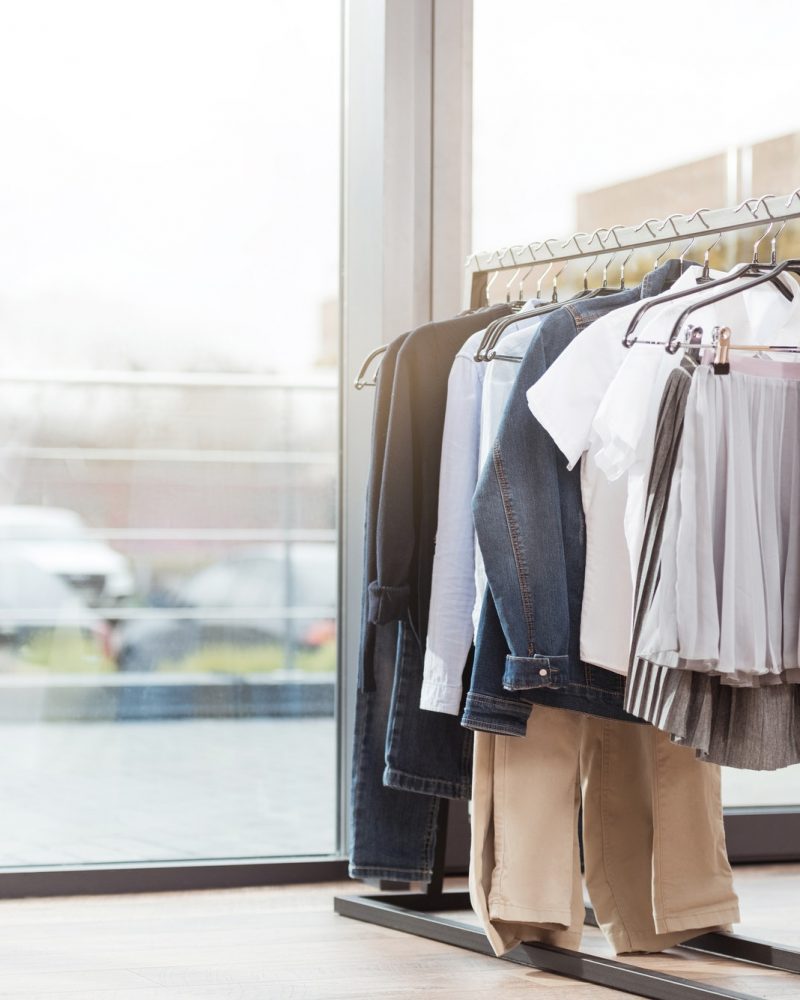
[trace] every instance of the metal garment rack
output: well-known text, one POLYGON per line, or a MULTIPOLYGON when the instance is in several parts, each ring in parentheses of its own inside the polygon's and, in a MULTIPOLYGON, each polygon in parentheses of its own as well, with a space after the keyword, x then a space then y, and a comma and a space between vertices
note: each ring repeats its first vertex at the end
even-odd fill
MULTIPOLYGON (((735 208, 717 210, 701 209, 689 216, 675 214, 664 220, 651 219, 635 227, 617 226, 590 234, 577 233, 564 242, 551 239, 538 244, 521 245, 490 252, 473 254, 467 261, 466 305, 475 309, 487 303, 491 274, 503 271, 612 254, 736 231, 800 218, 800 188, 787 196, 750 199, 735 208), (553 252, 549 244, 558 244, 553 252)), ((440 803, 432 880, 425 891, 393 892, 359 896, 335 896, 335 913, 490 956, 495 955, 481 927, 445 915, 471 909, 468 891, 444 891, 445 852, 449 802, 444 798, 440 803)), ((756 996, 581 952, 528 941, 498 959, 653 1000, 759 1000, 756 996)), ((691 953, 715 956, 800 975, 800 951, 741 935, 710 932, 685 942, 679 949, 691 953)), ((586 909, 586 925, 597 926, 593 911, 586 909)))
POLYGON ((520 270, 538 265, 623 254, 649 247, 695 240, 765 225, 783 224, 800 217, 800 187, 787 196, 770 195, 747 199, 735 208, 713 209, 702 208, 689 215, 674 213, 664 220, 649 219, 636 226, 617 225, 596 230, 593 234, 575 233, 565 241, 553 238, 537 243, 514 245, 502 249, 473 253, 466 262, 465 307, 475 309, 487 304, 490 276, 513 269, 520 270))

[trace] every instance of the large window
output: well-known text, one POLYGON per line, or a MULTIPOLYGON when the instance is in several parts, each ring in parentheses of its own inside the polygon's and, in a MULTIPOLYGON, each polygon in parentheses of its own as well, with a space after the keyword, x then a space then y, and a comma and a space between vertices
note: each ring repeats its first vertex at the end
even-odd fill
MULTIPOLYGON (((796 73, 795 39, 800 28, 800 7, 791 0, 768 0, 755 9, 745 1, 700 5, 681 0, 644 19, 641 4, 626 0, 609 8, 585 0, 544 6, 519 0, 474 0, 473 247, 487 250, 548 239, 551 251, 575 232, 591 233, 598 229, 741 203, 745 198, 789 193, 800 184, 800 110, 795 102, 766 99, 763 87, 753 84, 755 19, 770 23, 768 93, 791 93, 796 73)), ((800 766, 769 774, 726 770, 723 791, 728 806, 800 806, 800 766)), ((761 228, 723 239, 712 253, 712 263, 727 264, 746 259, 761 228)), ((800 256, 800 223, 791 223, 780 236, 779 254, 800 256)), ((649 249, 635 256, 625 271, 630 280, 653 267, 655 253, 649 249)), ((566 266, 558 282, 568 290, 581 283, 586 262, 566 266)), ((700 259, 711 238, 689 249, 688 258, 700 259)), ((524 291, 532 293, 544 267, 528 276, 524 291)), ((497 281, 492 298, 503 297, 508 276, 497 281)), ((610 285, 618 274, 619 257, 610 267, 610 285)), ((599 267, 589 281, 599 284, 599 267)))
POLYGON ((38 0, 6 7, 0 39, 0 345, 0 753, 5 763, 0 784, 4 827, 0 867, 329 854, 337 850, 335 687, 339 169, 340 10, 330 1, 120 2, 38 0))

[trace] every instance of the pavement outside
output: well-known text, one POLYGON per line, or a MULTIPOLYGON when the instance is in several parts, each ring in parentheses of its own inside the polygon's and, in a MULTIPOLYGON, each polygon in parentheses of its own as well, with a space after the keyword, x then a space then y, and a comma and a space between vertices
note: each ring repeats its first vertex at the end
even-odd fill
POLYGON ((296 719, 239 719, 117 722, 11 723, 0 724, 0 808, 3 818, 3 835, 0 839, 0 867, 15 866, 274 857, 333 853, 336 849, 336 730, 332 718, 296 719))

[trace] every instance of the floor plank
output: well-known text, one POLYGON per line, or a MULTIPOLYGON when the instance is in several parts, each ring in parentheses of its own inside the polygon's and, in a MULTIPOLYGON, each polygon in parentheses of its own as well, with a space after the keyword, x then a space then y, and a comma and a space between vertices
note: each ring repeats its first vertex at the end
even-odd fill
MULTIPOLYGON (((0 1000, 276 1000, 389 1000, 425 996, 437 1000, 474 1000, 498 997, 509 1000, 611 1000, 626 994, 569 980, 335 915, 332 909, 333 894, 370 891, 357 883, 153 894, 0 901, 0 1000)), ((736 869, 744 920, 739 932, 800 948, 800 866, 757 866, 736 869)), ((674 949, 658 956, 639 956, 625 961, 776 1000, 800 1000, 800 977, 674 949)), ((596 954, 611 955, 600 931, 587 927, 583 949, 596 954)))

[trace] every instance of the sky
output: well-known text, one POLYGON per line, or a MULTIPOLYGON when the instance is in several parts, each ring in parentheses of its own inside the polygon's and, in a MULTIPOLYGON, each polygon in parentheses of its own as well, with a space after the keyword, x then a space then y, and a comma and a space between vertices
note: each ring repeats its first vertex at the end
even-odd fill
POLYGON ((638 0, 543 2, 536 0, 474 0, 473 249, 490 249, 557 236, 568 237, 574 230, 574 195, 745 144, 800 130, 800 105, 797 100, 797 40, 800 35, 800 5, 794 0, 691 2, 684 0, 645 4, 638 0))
POLYGON ((338 243, 340 12, 336 0, 113 0, 30 0, 3 3, 0 18, 0 297, 0 344, 11 349, 15 364, 156 368, 237 369, 302 368, 316 354, 321 302, 338 294, 338 243))

